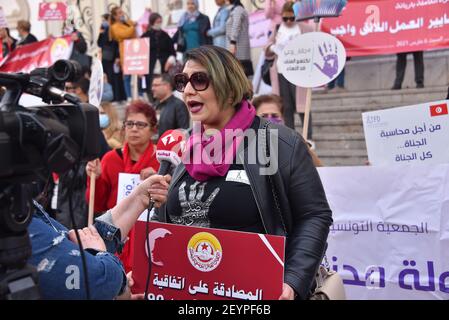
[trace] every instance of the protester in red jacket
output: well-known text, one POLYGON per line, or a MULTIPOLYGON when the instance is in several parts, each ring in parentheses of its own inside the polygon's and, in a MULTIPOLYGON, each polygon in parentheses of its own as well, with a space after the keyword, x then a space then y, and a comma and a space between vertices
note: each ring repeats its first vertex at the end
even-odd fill
MULTIPOLYGON (((123 148, 112 150, 105 154, 101 161, 97 159, 88 163, 86 167, 86 171, 89 177, 93 172, 96 177, 94 213, 98 213, 103 212, 114 207, 117 201, 118 187, 118 179, 119 173, 129 173, 140 174, 143 179, 158 171, 159 164, 156 158, 156 146, 152 143, 151 138, 157 131, 157 121, 154 109, 148 104, 142 101, 135 101, 127 107, 123 127, 125 131, 125 143, 123 148)), ((134 231, 133 229, 129 234, 129 238, 120 257, 124 265, 127 272, 132 271, 134 231)), ((90 185, 89 180, 86 195, 89 200, 90 185)))

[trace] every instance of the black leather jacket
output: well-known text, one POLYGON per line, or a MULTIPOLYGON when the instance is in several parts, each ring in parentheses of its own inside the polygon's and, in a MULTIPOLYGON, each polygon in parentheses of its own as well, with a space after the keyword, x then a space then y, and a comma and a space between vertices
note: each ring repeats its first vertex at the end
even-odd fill
MULTIPOLYGON (((273 198, 272 185, 267 175, 261 175, 260 170, 264 165, 248 163, 248 152, 255 143, 259 143, 260 135, 250 141, 248 147, 239 155, 249 179, 263 225, 267 234, 287 236, 286 249, 285 275, 283 280, 295 290, 299 299, 305 299, 309 296, 314 277, 324 255, 329 228, 332 223, 332 214, 328 204, 322 184, 303 138, 296 132, 284 126, 270 124, 270 130, 277 129, 278 133, 278 161, 281 179, 283 190, 277 190, 283 212, 283 219, 277 209, 273 198)), ((174 171, 169 193, 177 182, 186 172, 185 166, 181 164, 174 171)), ((162 206, 155 218, 162 222, 168 222, 166 207, 162 206)), ((259 130, 264 126, 266 120, 260 118, 259 130)))

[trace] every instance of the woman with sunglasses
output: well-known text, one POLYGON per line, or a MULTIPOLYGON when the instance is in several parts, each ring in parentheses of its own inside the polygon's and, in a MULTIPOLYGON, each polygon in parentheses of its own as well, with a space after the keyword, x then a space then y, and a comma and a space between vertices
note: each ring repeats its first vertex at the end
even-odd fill
POLYGON ((233 54, 223 48, 212 46, 203 46, 186 53, 186 62, 182 73, 175 76, 174 80, 176 89, 182 92, 194 123, 192 133, 187 143, 182 162, 174 171, 166 202, 154 218, 162 222, 266 234, 287 235, 285 275, 283 290, 280 299, 308 298, 315 273, 322 259, 330 226, 332 222, 331 214, 321 182, 304 141, 299 134, 284 126, 270 123, 256 115, 256 111, 249 101, 252 95, 251 84, 245 75, 242 67, 233 54), (276 176, 282 178, 285 194, 289 202, 288 219, 284 219, 276 210, 272 186, 265 170, 266 164, 251 158, 254 154, 252 146, 263 145, 261 132, 266 132, 278 132, 278 139, 271 139, 278 147, 278 152, 272 152, 272 157, 279 157, 274 163, 282 163, 276 176), (248 134, 249 140, 242 139, 242 135, 248 134))
MULTIPOLYGON (((280 70, 280 61, 277 61, 277 57, 286 45, 294 38, 304 32, 309 31, 307 25, 303 23, 299 24, 295 21, 295 16, 293 8, 293 2, 286 2, 282 8, 282 22, 277 29, 272 35, 268 45, 265 51, 265 55, 267 59, 275 59, 273 70, 270 74, 273 89, 273 93, 278 95, 283 98, 285 125, 295 130, 294 115, 296 111, 304 109, 305 105, 306 90, 298 87, 288 81, 278 70, 280 70)), ((310 117, 307 137, 310 141, 312 138, 312 117, 310 117)), ((304 122, 304 111, 299 113, 302 122, 304 122)))
MULTIPOLYGON (((88 162, 86 169, 88 176, 95 173, 96 179, 94 212, 97 214, 112 208, 116 205, 118 190, 118 177, 119 173, 125 173, 140 174, 142 181, 159 170, 159 164, 156 158, 156 147, 152 142, 151 137, 156 133, 157 121, 154 109, 148 104, 142 101, 135 101, 127 107, 123 124, 125 140, 123 148, 112 150, 105 154, 101 161, 97 160, 88 162)), ((131 231, 129 238, 120 257, 127 272, 131 271, 133 258, 133 248, 134 232, 131 231)), ((90 179, 88 179, 88 187, 86 193, 86 199, 89 199, 90 189, 90 179)))

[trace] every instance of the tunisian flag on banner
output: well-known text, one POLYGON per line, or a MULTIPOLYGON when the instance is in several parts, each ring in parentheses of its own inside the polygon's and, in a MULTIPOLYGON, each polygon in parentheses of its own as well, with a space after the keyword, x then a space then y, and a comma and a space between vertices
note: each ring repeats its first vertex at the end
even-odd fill
POLYGON ((356 56, 390 54, 404 52, 420 51, 445 48, 449 47, 449 0, 392 0, 384 1, 380 0, 374 1, 350 0, 339 18, 324 18, 321 27, 322 31, 331 33, 341 40, 347 51, 347 56, 356 56))
POLYGON ((63 59, 69 59, 72 52, 72 41, 70 35, 65 37, 55 38, 50 38, 37 42, 22 46, 16 49, 0 61, 0 72, 15 72, 13 73, 21 72, 28 73, 37 68, 43 68, 48 67, 58 60, 63 59))

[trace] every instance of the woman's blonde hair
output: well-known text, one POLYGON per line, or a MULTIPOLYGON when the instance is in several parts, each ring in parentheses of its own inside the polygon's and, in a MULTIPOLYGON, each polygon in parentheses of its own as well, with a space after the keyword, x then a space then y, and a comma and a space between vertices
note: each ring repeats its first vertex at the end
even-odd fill
POLYGON ((106 114, 108 115, 109 119, 109 126, 103 130, 104 133, 106 137, 106 139, 108 139, 118 134, 116 133, 122 131, 122 126, 119 120, 117 112, 114 107, 110 102, 103 102, 102 101, 101 106, 106 114))
POLYGON ((228 50, 217 46, 205 45, 191 50, 186 53, 185 61, 193 60, 206 68, 211 84, 214 90, 221 109, 224 109, 230 106, 237 106, 242 100, 246 99, 250 100, 253 94, 252 85, 246 76, 243 68, 241 64, 228 50))

